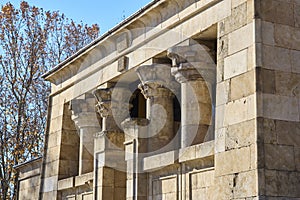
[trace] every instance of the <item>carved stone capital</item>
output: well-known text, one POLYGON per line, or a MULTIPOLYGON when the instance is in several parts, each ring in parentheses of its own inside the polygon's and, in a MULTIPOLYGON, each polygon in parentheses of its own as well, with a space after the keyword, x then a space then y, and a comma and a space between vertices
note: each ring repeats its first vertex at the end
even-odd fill
POLYGON ((131 92, 128 88, 122 87, 113 87, 115 88, 103 89, 98 89, 94 91, 94 95, 98 102, 96 106, 101 117, 107 117, 112 116, 115 118, 120 118, 124 117, 123 121, 129 113, 129 110, 133 107, 130 103, 131 92))
POLYGON ((139 88, 146 99, 149 98, 155 98, 164 97, 169 98, 174 96, 174 94, 168 89, 157 83, 153 82, 149 82, 145 84, 139 84, 139 88))
POLYGON ((97 101, 96 107, 98 112, 99 113, 101 117, 107 117, 112 115, 111 108, 111 93, 112 93, 111 89, 98 89, 93 92, 93 93, 97 101))
POLYGON ((198 44, 194 44, 192 45, 183 46, 179 46, 173 47, 168 49, 167 55, 172 61, 172 67, 171 72, 172 74, 178 82, 182 83, 190 81, 199 80, 203 80, 210 83, 215 83, 215 73, 216 67, 214 62, 212 53, 209 48, 204 45, 198 44))
POLYGON ((146 99, 147 98, 158 96, 172 96, 172 91, 174 94, 179 87, 179 86, 176 82, 172 76, 171 71, 171 67, 170 65, 162 64, 155 64, 151 65, 147 65, 141 66, 140 67, 136 69, 136 71, 141 81, 141 83, 142 84, 138 85, 146 99))
POLYGON ((172 74, 179 83, 182 83, 195 80, 199 80, 203 79, 203 78, 199 72, 194 66, 189 63, 183 63, 176 67, 172 67, 171 72, 172 74))
POLYGON ((80 128, 89 127, 98 127, 99 125, 95 110, 95 99, 90 95, 92 94, 85 94, 85 95, 76 99, 71 100, 70 105, 70 110, 72 111, 72 115, 71 117, 75 124, 80 130, 80 128))
POLYGON ((193 45, 182 46, 178 46, 172 47, 167 50, 167 55, 172 61, 172 67, 178 67, 181 63, 194 62, 199 62, 210 63, 210 64, 214 63, 213 56, 213 54, 208 47, 202 44, 191 44, 193 45))

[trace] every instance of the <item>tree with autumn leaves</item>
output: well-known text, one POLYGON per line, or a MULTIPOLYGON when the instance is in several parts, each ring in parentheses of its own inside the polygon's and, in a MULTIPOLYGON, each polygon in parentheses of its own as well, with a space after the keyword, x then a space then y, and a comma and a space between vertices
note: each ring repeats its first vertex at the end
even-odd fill
POLYGON ((49 85, 41 79, 41 75, 57 64, 73 54, 82 47, 98 37, 99 31, 98 25, 93 25, 89 26, 82 23, 76 23, 57 11, 53 12, 48 11, 29 5, 27 2, 23 1, 18 9, 9 3, 2 5, 0 13, 0 141, 0 199, 16 199, 16 192, 18 175, 12 166, 14 166, 37 157, 42 156, 44 133, 46 120, 47 106, 47 97, 49 93, 49 85))

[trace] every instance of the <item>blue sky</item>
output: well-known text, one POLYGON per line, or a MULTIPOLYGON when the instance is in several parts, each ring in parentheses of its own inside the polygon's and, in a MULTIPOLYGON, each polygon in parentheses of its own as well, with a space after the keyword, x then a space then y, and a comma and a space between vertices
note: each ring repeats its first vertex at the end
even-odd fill
MULTIPOLYGON (((124 16, 127 17, 137 11, 152 0, 79 0, 41 0, 26 0, 30 5, 34 5, 42 8, 45 10, 57 11, 58 10, 63 13, 69 18, 73 19, 77 22, 83 21, 83 23, 91 24, 95 23, 99 24, 100 28, 100 33, 101 35, 106 32, 117 24, 123 20, 124 16)), ((10 1, 14 6, 19 6, 19 3, 23 0, 0 0, 2 5, 10 1)))

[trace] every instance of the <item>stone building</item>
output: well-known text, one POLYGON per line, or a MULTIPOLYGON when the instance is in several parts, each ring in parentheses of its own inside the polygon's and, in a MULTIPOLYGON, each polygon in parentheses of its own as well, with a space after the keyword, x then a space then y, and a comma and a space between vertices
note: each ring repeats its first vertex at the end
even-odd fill
POLYGON ((72 56, 44 75, 44 79, 51 82, 51 87, 44 157, 18 166, 20 174, 18 199, 70 199, 137 200, 152 199, 177 200, 214 199, 218 200, 287 199, 300 199, 300 12, 300 0, 155 0, 148 5, 72 56))

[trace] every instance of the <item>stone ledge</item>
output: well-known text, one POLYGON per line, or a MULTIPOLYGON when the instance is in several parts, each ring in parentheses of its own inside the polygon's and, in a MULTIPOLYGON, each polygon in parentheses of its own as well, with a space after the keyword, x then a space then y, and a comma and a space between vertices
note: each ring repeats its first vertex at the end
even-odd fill
POLYGON ((179 163, 184 162, 191 161, 199 159, 203 159, 208 157, 212 157, 214 154, 214 144, 215 140, 211 141, 192 146, 183 149, 171 151, 164 153, 147 157, 143 159, 143 169, 145 172, 150 171, 156 170, 176 163, 179 162, 179 163))
POLYGON ((180 163, 183 162, 190 161, 198 159, 200 159, 212 156, 214 155, 214 141, 215 143, 214 139, 213 141, 206 142, 192 146, 182 149, 179 150, 179 155, 178 159, 180 163))
POLYGON ((71 178, 63 179, 58 181, 58 190, 63 190, 68 189, 74 187, 74 177, 69 177, 71 178))
POLYGON ((64 179, 58 181, 58 189, 59 191, 68 189, 76 187, 79 187, 85 185, 92 185, 94 177, 94 173, 92 172, 78 176, 74 177, 72 177, 64 179))
POLYGON ((94 174, 95 173, 92 172, 88 173, 78 176, 75 177, 75 187, 76 187, 88 184, 88 185, 92 184, 94 178, 94 174))
POLYGON ((156 155, 144 158, 143 161, 143 169, 145 172, 150 171, 156 170, 164 167, 175 163, 178 158, 178 150, 174 150, 169 152, 163 153, 156 155))

